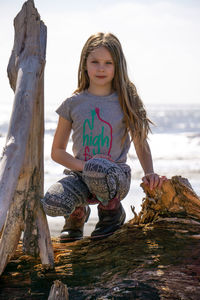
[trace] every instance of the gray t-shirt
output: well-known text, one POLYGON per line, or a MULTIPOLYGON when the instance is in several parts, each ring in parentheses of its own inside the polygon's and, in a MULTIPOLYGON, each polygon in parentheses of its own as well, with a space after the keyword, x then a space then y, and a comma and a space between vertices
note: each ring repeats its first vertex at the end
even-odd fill
POLYGON ((91 94, 87 91, 82 92, 66 99, 58 108, 56 111, 59 115, 72 123, 72 129, 73 153, 76 158, 86 161, 93 157, 94 155, 99 154, 110 156, 112 160, 118 163, 125 163, 127 158, 127 153, 130 147, 130 139, 128 135, 123 145, 120 143, 125 132, 125 124, 123 120, 123 113, 119 103, 117 93, 114 93, 108 96, 98 96, 91 94))

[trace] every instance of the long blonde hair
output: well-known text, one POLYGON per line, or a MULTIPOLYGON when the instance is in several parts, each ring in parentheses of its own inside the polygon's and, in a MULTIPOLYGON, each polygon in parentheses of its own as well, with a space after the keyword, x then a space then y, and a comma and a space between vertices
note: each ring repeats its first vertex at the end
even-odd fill
POLYGON ((136 136, 141 144, 147 137, 150 130, 150 123, 153 124, 148 118, 143 103, 138 95, 135 85, 131 82, 128 76, 126 60, 123 52, 121 44, 117 37, 111 33, 105 33, 99 32, 89 37, 84 46, 81 53, 79 68, 78 73, 78 87, 73 93, 78 93, 89 88, 89 79, 86 68, 87 59, 89 54, 94 50, 102 46, 106 48, 110 53, 113 59, 115 68, 115 73, 112 84, 112 88, 117 92, 119 100, 120 105, 124 114, 124 119, 126 127, 126 131, 122 141, 123 144, 129 132, 132 139, 136 136))

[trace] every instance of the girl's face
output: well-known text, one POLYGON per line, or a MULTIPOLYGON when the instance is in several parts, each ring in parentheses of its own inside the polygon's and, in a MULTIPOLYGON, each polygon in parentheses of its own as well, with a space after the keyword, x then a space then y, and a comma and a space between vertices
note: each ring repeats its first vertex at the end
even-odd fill
POLYGON ((94 92, 96 91, 98 93, 102 91, 102 92, 109 93, 112 91, 112 81, 114 77, 115 69, 114 63, 112 57, 110 53, 105 47, 102 46, 92 51, 88 56, 86 63, 86 67, 90 82, 89 85, 89 89, 94 92))

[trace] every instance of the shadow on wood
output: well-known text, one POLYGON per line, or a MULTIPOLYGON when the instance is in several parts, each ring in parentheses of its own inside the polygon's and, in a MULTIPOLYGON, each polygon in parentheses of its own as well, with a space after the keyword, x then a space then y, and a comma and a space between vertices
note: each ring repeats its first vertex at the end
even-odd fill
POLYGON ((60 244, 58 239, 53 239, 55 263, 55 269, 51 269, 47 266, 41 266, 40 261, 28 256, 23 256, 20 244, 14 257, 7 267, 0 281, 0 299, 8 298, 12 290, 18 296, 25 295, 26 299, 47 299, 54 280, 59 280, 68 285, 69 299, 143 299, 147 300, 166 299, 191 299, 198 300, 200 296, 200 258, 199 254, 200 246, 200 220, 199 216, 200 200, 191 187, 187 179, 176 176, 164 183, 161 190, 150 191, 143 185, 146 196, 143 201, 141 213, 108 238, 97 241, 93 241, 88 238, 69 244, 60 244))

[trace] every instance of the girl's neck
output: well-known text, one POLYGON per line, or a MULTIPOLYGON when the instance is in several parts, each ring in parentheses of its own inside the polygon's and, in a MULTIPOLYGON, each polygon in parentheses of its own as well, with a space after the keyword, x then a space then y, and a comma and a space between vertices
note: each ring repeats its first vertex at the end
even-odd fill
POLYGON ((89 86, 88 91, 89 93, 97 96, 108 96, 110 95, 115 91, 111 88, 108 89, 108 88, 103 89, 105 88, 98 89, 90 87, 89 86))

